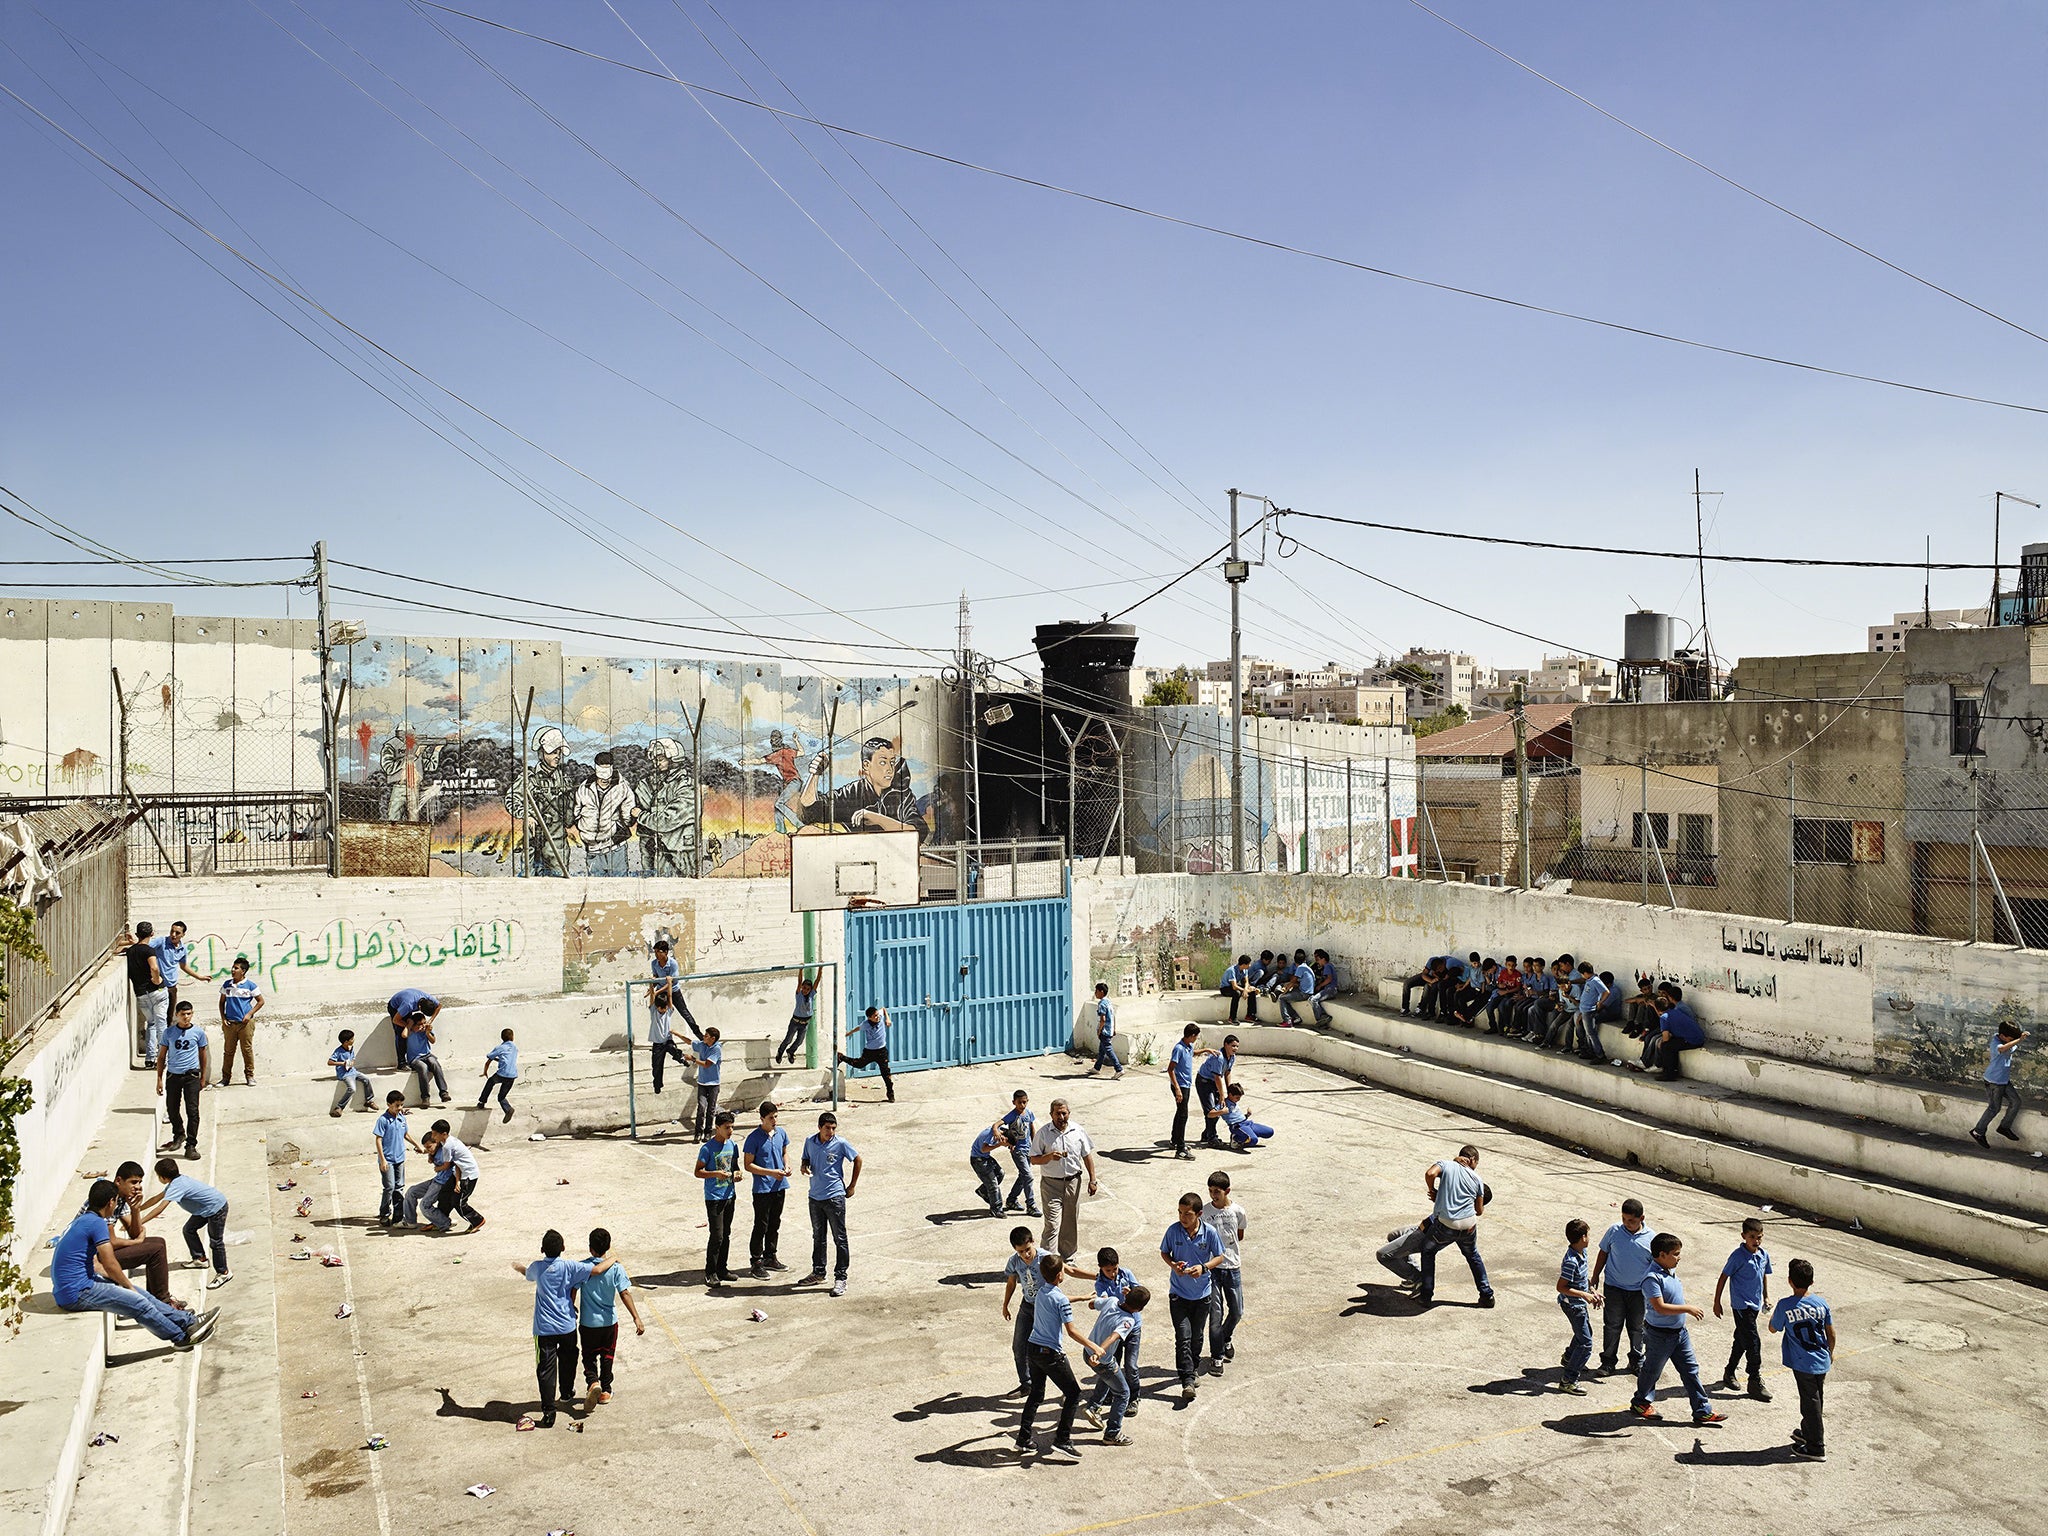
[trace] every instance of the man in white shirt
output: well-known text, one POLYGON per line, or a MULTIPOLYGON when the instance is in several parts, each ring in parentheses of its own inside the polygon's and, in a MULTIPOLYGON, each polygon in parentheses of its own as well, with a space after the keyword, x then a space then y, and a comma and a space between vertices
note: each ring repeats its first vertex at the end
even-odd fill
POLYGON ((1063 1099, 1052 1100, 1047 1123, 1037 1129, 1030 1162, 1040 1168, 1040 1191, 1044 1221, 1040 1245, 1045 1252, 1058 1254, 1064 1262, 1071 1262, 1078 1249, 1078 1208, 1082 1197, 1080 1183, 1085 1171, 1087 1196, 1094 1196, 1098 1189, 1093 1144, 1085 1130, 1071 1120, 1069 1107, 1063 1099))

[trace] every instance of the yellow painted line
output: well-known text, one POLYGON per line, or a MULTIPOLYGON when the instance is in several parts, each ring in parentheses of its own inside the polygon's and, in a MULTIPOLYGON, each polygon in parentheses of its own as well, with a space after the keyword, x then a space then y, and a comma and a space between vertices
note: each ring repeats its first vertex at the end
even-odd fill
POLYGON ((816 1529, 804 1514, 785 1485, 761 1458, 747 1438, 727 1404, 697 1365, 677 1334, 649 1296, 645 1305, 669 1339, 677 1355, 690 1369, 704 1391, 723 1416, 735 1438, 774 1488, 807 1536, 818 1536, 816 1529))
POLYGON ((1362 1464, 1358 1464, 1234 1494, 1059 1530, 1045 1536, 1079 1536, 1164 1518, 1235 1505, 1245 1501, 1377 1470, 1527 1433, 1543 1426, 1539 1422, 1362 1464))

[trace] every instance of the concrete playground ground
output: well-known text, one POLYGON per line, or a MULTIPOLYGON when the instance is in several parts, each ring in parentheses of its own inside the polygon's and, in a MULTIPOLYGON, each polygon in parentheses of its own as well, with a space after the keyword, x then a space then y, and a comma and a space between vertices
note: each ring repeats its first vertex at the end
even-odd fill
MULTIPOLYGON (((853 1279, 843 1300, 803 1287, 809 1237, 801 1190, 792 1191, 776 1281, 704 1289, 702 1202, 683 1134, 492 1142, 475 1202, 489 1224, 473 1238, 388 1235, 374 1226, 378 1178, 366 1151, 268 1181, 287 1524, 296 1532, 805 1532, 828 1536, 980 1530, 1018 1533, 1312 1531, 1372 1533, 1617 1531, 2015 1533, 2040 1530, 2037 1494, 2048 1482, 2048 1291, 1780 1211, 1764 1213, 1778 1296, 1789 1259, 1809 1257, 1836 1315, 1841 1347, 1828 1391, 1828 1462, 1791 1460, 1794 1388, 1766 1337, 1770 1405, 1727 1396, 1728 1425, 1697 1432, 1669 1374, 1661 1427, 1627 1420, 1628 1381, 1610 1376, 1577 1399, 1551 1389, 1567 1334, 1553 1295, 1564 1222, 1583 1215, 1598 1236, 1630 1193, 1688 1245, 1680 1273, 1702 1306, 1752 1204, 1612 1164, 1307 1066, 1245 1058, 1253 1111, 1280 1133, 1270 1149, 1176 1164, 1163 1148, 1170 1100, 1156 1067, 1093 1080, 1069 1057, 901 1076, 894 1106, 871 1079, 854 1084, 840 1126, 865 1159, 850 1217, 853 1279), (1081 1424, 1078 1467, 1021 1461, 1009 1447, 1018 1417, 999 1279, 1012 1223, 979 1213, 966 1160, 968 1140, 1023 1086, 1039 1112, 1063 1095, 1098 1144, 1103 1188, 1081 1217, 1083 1255, 1107 1242, 1160 1297, 1148 1314, 1143 1399, 1128 1448, 1106 1447, 1081 1424), (536 1409, 529 1285, 512 1274, 552 1225, 576 1244, 597 1224, 610 1227, 649 1321, 645 1338, 623 1322, 615 1400, 550 1431, 515 1432, 518 1416, 536 1409), (1157 1246, 1179 1196, 1223 1166, 1247 1212, 1245 1319, 1234 1364, 1180 1406, 1157 1246), (1482 1239, 1500 1301, 1482 1311, 1455 1251, 1444 1254, 1436 1307, 1420 1312, 1393 1290, 1372 1249, 1424 1210, 1422 1167, 1471 1140, 1495 1194, 1482 1239), (292 1232, 346 1252, 340 1269, 287 1260, 292 1232)), ((1725 1361, 1731 1325, 1710 1317, 1693 1332, 1710 1380, 1725 1361)), ((789 1106, 792 1141, 811 1130, 817 1106, 789 1106)), ((743 1260, 749 1214, 743 1194, 733 1245, 743 1260)))

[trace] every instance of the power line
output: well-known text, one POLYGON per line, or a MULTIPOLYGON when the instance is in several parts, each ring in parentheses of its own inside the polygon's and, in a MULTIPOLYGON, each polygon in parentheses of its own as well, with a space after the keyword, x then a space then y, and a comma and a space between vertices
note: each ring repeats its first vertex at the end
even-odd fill
POLYGON ((2047 416, 2048 408, 1852 371, 1707 341, 1436 280, 1177 215, 1001 169, 796 112, 670 76, 557 39, 428 0, 410 0, 415 4, 530 40, 619 69, 706 94, 966 170, 1217 237, 1419 287, 1620 333, 1774 366, 1940 398, 2047 416))
POLYGON ((1784 205, 1659 138, 1435 10, 1421 0, 1409 0, 1412 5, 1506 61, 1575 100, 1624 129, 1781 214, 1912 281, 2032 339, 2048 343, 2047 337, 1891 260, 1852 239, 1784 205))
POLYGON ((1835 568, 1977 571, 1993 569, 1990 562, 1931 562, 1924 560, 1887 560, 1704 553, 1693 550, 1665 550, 1540 540, 1471 533, 1299 511, 1281 508, 1278 515, 1389 532, 1483 544, 1565 552, 1578 555, 1599 554, 1694 562, 1702 560, 1720 563, 1835 568))

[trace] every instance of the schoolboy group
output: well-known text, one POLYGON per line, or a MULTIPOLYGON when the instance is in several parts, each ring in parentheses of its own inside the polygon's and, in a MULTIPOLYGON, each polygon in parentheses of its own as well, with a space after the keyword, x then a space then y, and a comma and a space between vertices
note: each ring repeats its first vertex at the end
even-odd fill
MULTIPOLYGON (((739 1179, 751 1180, 748 1277, 762 1281, 789 1268, 778 1257, 783 1204, 792 1176, 806 1178, 812 1265, 800 1284, 823 1284, 832 1245, 832 1297, 845 1295, 850 1265, 845 1209, 861 1178, 862 1158, 827 1111, 792 1159, 775 1103, 759 1104, 757 1126, 740 1141, 733 1112, 719 1108, 720 1031, 696 1024, 665 938, 654 946, 650 1043, 657 1094, 666 1060, 696 1067, 695 1169, 707 1210, 706 1285, 737 1283, 729 1256, 739 1179), (678 1019, 694 1046, 676 1044, 678 1019)), ((1083 1414, 1111 1446, 1132 1444, 1125 1424, 1140 1411, 1139 1361, 1152 1293, 1108 1246, 1097 1251, 1092 1273, 1075 1260, 1072 1212, 1058 1216, 1048 1168, 1044 1250, 1028 1225, 1011 1229, 1002 1300, 1022 1408, 1016 1449, 1033 1451, 1033 1421, 1051 1389, 1061 1398, 1047 1461, 1075 1461, 1074 1420, 1083 1414), (1072 1339, 1096 1376, 1086 1396, 1064 1350, 1072 1339), (1095 1314, 1085 1333, 1075 1322, 1079 1306, 1095 1314)), ((1630 1413, 1656 1421, 1655 1392, 1666 1365, 1675 1365, 1697 1428, 1726 1422, 1704 1385, 1688 1326, 1706 1313, 1684 1299, 1681 1238, 1648 1228, 1641 1202, 1631 1197, 1595 1247, 1586 1220, 1569 1220, 1555 1290, 1569 1332, 1556 1388, 1577 1395, 1594 1369, 1593 1310, 1603 1313, 1598 1373, 1634 1376, 1630 1413)), ((145 1197, 140 1163, 93 1183, 83 1209, 56 1241, 51 1276, 58 1306, 125 1314, 182 1350, 210 1335, 218 1310, 195 1311, 170 1292, 167 1245, 144 1226, 171 1205, 184 1210, 188 1268, 212 1268, 208 1289, 227 1285, 227 1197, 163 1156, 156 1165, 159 1192, 145 1197)), ((1785 1266, 1790 1293, 1770 1304, 1772 1265, 1760 1219, 1749 1218, 1719 1273, 1711 1307, 1734 1314, 1731 1350, 1719 1386, 1767 1403, 1759 1319, 1776 1336, 1800 1401, 1793 1454, 1824 1459, 1823 1395, 1837 1334, 1808 1259, 1785 1266)), ((644 1334, 630 1278, 602 1227, 589 1233, 587 1259, 571 1260, 560 1232, 545 1232, 539 1259, 513 1268, 535 1287, 533 1332, 541 1411, 518 1426, 550 1428, 583 1363, 586 1413, 612 1398, 620 1301, 644 1334)), ((1161 1240, 1179 1391, 1184 1402, 1231 1361, 1244 1306, 1242 1247, 1249 1225, 1221 1168, 1207 1177, 1207 1196, 1186 1192, 1161 1240)), ((1495 961, 1436 956, 1404 988, 1403 1013, 1420 987, 1422 1014, 1549 1044, 1556 1034, 1583 1050, 1585 1022, 1613 1008, 1611 979, 1570 958, 1495 961)), ((472 1204, 481 1168, 444 1118, 414 1139, 405 1093, 390 1091, 370 1131, 381 1184, 379 1222, 450 1234, 457 1214, 472 1234, 486 1224, 472 1204), (428 1159, 427 1178, 406 1184, 408 1149, 428 1159)), ((198 1090, 209 1085, 209 1043, 186 1001, 151 1006, 147 992, 171 993, 180 974, 211 981, 190 966, 181 923, 157 941, 142 924, 128 957, 173 1135, 160 1150, 196 1155, 198 1090)), ((1390 1236, 1378 1257, 1419 1301, 1432 1301, 1435 1253, 1456 1245, 1470 1264, 1483 1307, 1494 1303, 1476 1233, 1493 1192, 1477 1177, 1478 1150, 1468 1146, 1424 1171, 1431 1214, 1390 1236)), ((1033 1164, 1087 1161, 1092 1188, 1092 1144, 1058 1101, 1044 1130, 1023 1090, 970 1141, 969 1165, 989 1215, 1041 1214, 1033 1164), (1015 1168, 1005 1191, 1000 1154, 1015 1168)), ((1210 1051, 1189 1023, 1163 1066, 1175 1103, 1168 1141, 1176 1159, 1193 1159, 1186 1135, 1192 1100, 1204 1110, 1200 1146, 1248 1153, 1275 1135, 1247 1114, 1234 1033, 1210 1051)), ((1242 956, 1223 975, 1232 1023, 1270 997, 1294 1024, 1293 1002, 1309 999, 1320 1023, 1335 982, 1326 953, 1242 956)), ((386 1004, 398 1060, 414 1075, 418 1104, 451 1097, 432 1045, 439 1000, 410 988, 386 1004)), ((1674 985, 1644 981, 1628 1006, 1647 1038, 1645 1059, 1672 1070, 1697 1027, 1674 985)), ((2007 1138, 2021 1106, 2010 1076, 2024 1032, 2005 1022, 1991 1043, 1979 1143, 1995 1118, 2007 1138)), ((336 1117, 359 1092, 362 1113, 372 1109, 370 1083, 358 1069, 354 1031, 342 1030, 330 1058, 336 1117)), ((520 1067, 513 1029, 485 1054, 480 1110, 495 1091, 507 1122, 520 1067)), ((879 1067, 891 1101, 886 1009, 866 1009, 859 1055, 839 1064, 879 1067)), ((240 956, 221 992, 224 1023, 253 1019, 262 995, 240 956)), ((816 980, 802 978, 777 1060, 795 1060, 814 1019, 816 980)), ((1120 1077, 1114 1006, 1096 985, 1097 1064, 1120 1077)))

